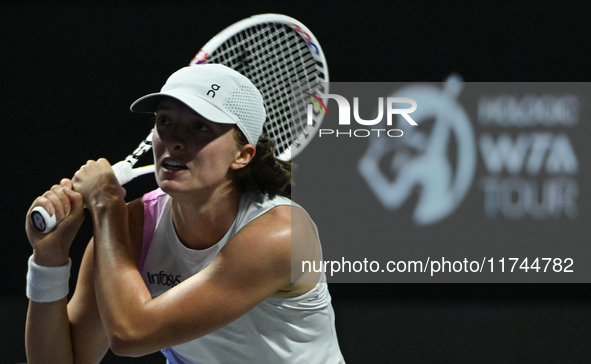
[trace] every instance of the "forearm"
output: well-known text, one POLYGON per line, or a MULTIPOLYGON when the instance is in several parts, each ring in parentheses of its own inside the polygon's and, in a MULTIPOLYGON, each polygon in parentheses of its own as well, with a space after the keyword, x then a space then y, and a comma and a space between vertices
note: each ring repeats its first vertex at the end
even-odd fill
MULTIPOLYGON (((56 288, 60 291, 68 286, 67 278, 68 274, 60 279, 45 276, 49 270, 59 267, 65 267, 69 260, 67 252, 60 249, 37 248, 29 264, 27 295, 31 298, 27 315, 25 344, 29 363, 73 363, 73 354, 70 330, 70 323, 67 311, 67 297, 48 298, 56 293, 56 288), (50 287, 45 285, 49 283, 50 287)), ((68 270, 61 270, 65 275, 68 270)))
POLYGON ((138 270, 135 262, 130 244, 132 244, 129 231, 127 207, 123 199, 109 196, 94 204, 91 210, 94 227, 94 279, 97 301, 103 324, 109 338, 112 348, 117 353, 119 346, 133 341, 142 332, 141 327, 146 324, 142 317, 142 309, 145 302, 151 298, 138 270))
POLYGON ((109 347, 96 304, 92 274, 92 240, 83 258, 78 276, 76 291, 68 303, 66 297, 58 298, 65 293, 62 284, 67 286, 68 282, 63 270, 59 273, 44 272, 50 276, 38 276, 44 270, 51 269, 51 260, 41 259, 42 254, 35 254, 33 261, 38 264, 42 261, 46 263, 41 269, 30 264, 29 268, 27 294, 31 299, 28 312, 26 328, 26 347, 29 363, 99 363, 109 347), (64 281, 57 278, 61 274, 64 281))
POLYGON ((58 363, 62 364, 73 363, 73 355, 69 320, 67 312, 67 298, 65 297, 59 301, 43 303, 30 301, 28 310, 26 326, 25 342, 28 361, 29 364, 42 363, 58 363))

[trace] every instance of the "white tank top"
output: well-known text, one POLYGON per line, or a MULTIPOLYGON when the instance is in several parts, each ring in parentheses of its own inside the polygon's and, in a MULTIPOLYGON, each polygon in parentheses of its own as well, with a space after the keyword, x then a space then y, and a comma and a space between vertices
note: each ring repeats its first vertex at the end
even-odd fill
MULTIPOLYGON (((284 364, 322 364, 345 363, 338 344, 330 295, 323 275, 320 282, 310 291, 300 296, 291 298, 270 297, 234 322, 198 339, 162 350, 170 364, 226 364, 231 363, 284 364)), ((172 222, 171 199, 159 189, 144 195, 144 235, 141 260, 139 270, 153 298, 157 296, 204 269, 232 237, 249 222, 276 206, 287 205, 299 206, 288 199, 280 196, 270 199, 252 192, 245 193, 241 199, 235 221, 224 237, 218 243, 207 249, 195 250, 185 247, 178 238, 172 222)))

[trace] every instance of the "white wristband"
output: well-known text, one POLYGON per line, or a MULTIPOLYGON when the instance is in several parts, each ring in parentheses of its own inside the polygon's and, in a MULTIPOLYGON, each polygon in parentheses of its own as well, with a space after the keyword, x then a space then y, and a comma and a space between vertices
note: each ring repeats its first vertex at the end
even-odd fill
POLYGON ((57 301, 67 296, 69 291, 69 282, 71 263, 71 258, 66 265, 58 267, 49 267, 37 265, 33 260, 33 256, 31 256, 28 262, 27 285, 26 293, 28 298, 32 301, 37 302, 52 302, 57 301))

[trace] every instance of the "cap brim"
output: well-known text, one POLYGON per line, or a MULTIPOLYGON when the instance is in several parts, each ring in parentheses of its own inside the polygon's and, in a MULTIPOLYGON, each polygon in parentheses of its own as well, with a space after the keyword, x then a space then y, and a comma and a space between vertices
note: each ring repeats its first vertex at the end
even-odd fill
POLYGON ((159 102, 165 97, 170 97, 182 102, 200 115, 213 122, 227 124, 237 124, 237 117, 230 115, 198 96, 188 93, 176 91, 170 91, 172 92, 157 93, 149 94, 138 99, 130 107, 131 111, 139 113, 152 113, 156 112, 159 102))

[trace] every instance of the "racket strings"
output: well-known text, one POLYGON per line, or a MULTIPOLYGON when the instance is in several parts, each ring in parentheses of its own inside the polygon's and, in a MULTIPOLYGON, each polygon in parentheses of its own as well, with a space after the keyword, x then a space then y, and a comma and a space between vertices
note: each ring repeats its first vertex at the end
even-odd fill
POLYGON ((291 103, 292 84, 297 83, 306 84, 309 89, 314 90, 318 89, 319 77, 323 77, 308 45, 297 32, 287 25, 276 23, 265 23, 250 27, 238 33, 229 39, 211 54, 207 63, 219 63, 224 64, 245 75, 259 88, 264 98, 268 116, 264 129, 264 134, 274 140, 277 146, 276 155, 280 155, 289 150, 292 144, 293 135, 306 134, 305 130, 307 121, 305 115, 306 109, 303 98, 300 106, 291 103))

